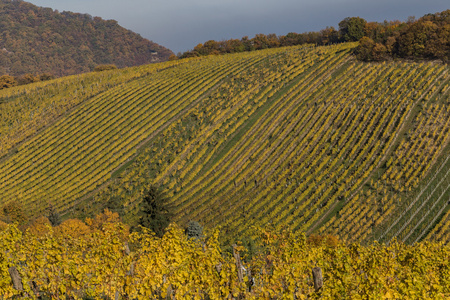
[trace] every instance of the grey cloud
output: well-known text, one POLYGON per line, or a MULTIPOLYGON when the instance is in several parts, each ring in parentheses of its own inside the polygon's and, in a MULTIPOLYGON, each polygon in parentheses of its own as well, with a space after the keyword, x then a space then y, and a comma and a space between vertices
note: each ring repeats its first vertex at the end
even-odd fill
POLYGON ((175 52, 182 52, 193 48, 197 44, 211 39, 218 40, 234 38, 240 38, 245 35, 252 37, 258 33, 275 33, 280 35, 295 32, 315 31, 330 26, 337 27, 340 20, 350 16, 359 16, 369 21, 403 20, 412 15, 419 17, 425 14, 438 12, 448 9, 448 0, 381 0, 377 1, 369 0, 317 0, 313 1, 277 0, 176 0, 132 0, 128 1, 118 0, 30 0, 33 4, 55 9, 86 13, 106 19, 115 19, 124 27, 134 31, 151 40, 171 49, 175 52))

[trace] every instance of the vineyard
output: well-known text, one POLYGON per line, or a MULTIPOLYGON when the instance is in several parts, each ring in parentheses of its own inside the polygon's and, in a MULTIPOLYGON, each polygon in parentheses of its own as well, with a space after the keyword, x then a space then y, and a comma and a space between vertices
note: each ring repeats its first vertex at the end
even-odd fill
POLYGON ((239 236, 247 236, 253 226, 289 227, 295 232, 333 234, 344 240, 367 242, 374 240, 389 243, 396 239, 412 244, 424 240, 449 242, 450 154, 450 81, 448 65, 436 62, 415 62, 397 61, 378 63, 364 63, 355 60, 352 53, 357 44, 346 43, 323 47, 306 45, 219 56, 186 59, 140 67, 74 76, 0 91, 0 192, 3 202, 17 201, 38 217, 51 202, 66 218, 82 213, 93 214, 112 199, 120 203, 124 220, 131 223, 136 220, 143 189, 150 184, 161 186, 166 192, 175 214, 174 222, 183 225, 194 219, 210 228, 220 225, 224 231, 239 236))
POLYGON ((109 212, 105 213, 87 221, 69 220, 55 227, 39 222, 23 233, 13 225, 0 228, 0 249, 12 249, 0 257, 0 294, 5 298, 26 299, 150 299, 448 299, 450 292, 450 248, 438 243, 420 243, 413 246, 395 242, 388 246, 375 243, 367 248, 356 244, 347 245, 331 240, 311 242, 303 233, 255 228, 255 240, 261 250, 251 254, 241 246, 235 244, 230 252, 226 252, 219 244, 220 230, 215 230, 198 240, 186 236, 181 228, 172 225, 162 238, 155 237, 150 231, 129 233, 125 225, 117 221, 117 216, 109 212), (320 268, 322 285, 318 286, 312 271, 320 268))

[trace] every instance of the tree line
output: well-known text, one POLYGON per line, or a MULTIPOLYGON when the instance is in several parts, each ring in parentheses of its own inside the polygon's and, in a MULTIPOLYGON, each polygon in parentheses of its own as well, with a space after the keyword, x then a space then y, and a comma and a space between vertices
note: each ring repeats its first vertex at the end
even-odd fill
POLYGON ((55 78, 56 77, 52 74, 48 73, 43 73, 38 75, 30 74, 32 73, 29 73, 19 76, 4 75, 0 76, 0 90, 3 89, 13 87, 15 86, 28 84, 41 81, 45 81, 50 80, 55 78))
MULTIPOLYGON (((210 40, 202 44, 198 44, 194 49, 178 55, 178 58, 182 58, 252 51, 263 49, 307 44, 326 45, 345 42, 354 42, 359 41, 359 45, 355 51, 357 58, 364 61, 379 61, 396 58, 419 59, 439 59, 447 62, 450 58, 450 9, 439 13, 426 15, 417 20, 412 16, 405 22, 397 21, 369 22, 359 17, 348 17, 341 21, 338 30, 331 26, 317 32, 297 33, 293 32, 280 36, 273 34, 256 34, 254 38, 244 37, 240 39, 232 39, 220 41, 210 40)), ((170 59, 177 59, 173 55, 170 59)))
MULTIPOLYGON (((52 74, 48 73, 44 73, 35 75, 35 74, 28 73, 20 76, 4 75, 0 76, 0 90, 7 88, 10 88, 16 86, 24 85, 36 82, 51 80, 57 77, 52 74)), ((99 65, 94 68, 94 72, 99 72, 117 69, 117 66, 113 64, 107 64, 103 65, 99 65)))
POLYGON ((420 59, 439 59, 445 62, 450 61, 450 9, 440 13, 424 15, 421 19, 409 18, 407 22, 379 23, 373 22, 365 23, 364 28, 364 34, 359 41, 359 45, 356 52, 358 59, 366 61, 380 61, 393 58, 420 59))

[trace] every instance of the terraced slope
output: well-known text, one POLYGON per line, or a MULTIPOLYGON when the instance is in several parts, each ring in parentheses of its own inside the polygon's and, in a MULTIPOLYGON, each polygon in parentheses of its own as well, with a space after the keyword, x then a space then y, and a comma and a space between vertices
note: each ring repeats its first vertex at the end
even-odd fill
POLYGON ((447 244, 450 242, 450 210, 447 209, 447 213, 443 216, 442 220, 436 225, 426 237, 426 240, 437 241, 441 241, 447 244))
POLYGON ((217 152, 217 157, 210 151, 205 152, 204 156, 193 160, 191 169, 199 170, 192 179, 192 183, 184 181, 185 189, 172 196, 180 221, 185 222, 191 218, 199 219, 208 224, 225 225, 244 233, 248 223, 262 225, 270 222, 276 226, 287 225, 299 230, 308 230, 331 206, 352 196, 380 164, 386 152, 391 149, 406 117, 415 104, 428 89, 446 75, 445 67, 426 64, 421 66, 404 64, 368 65, 356 63, 348 64, 340 76, 332 77, 334 64, 327 62, 325 70, 318 69, 316 77, 293 84, 289 91, 275 95, 276 101, 269 102, 264 113, 246 131, 228 153, 217 152), (414 76, 414 72, 426 74, 424 76, 414 76))
POLYGON ((415 118, 411 117, 412 122, 407 124, 411 126, 399 140, 395 150, 386 161, 384 166, 376 173, 367 185, 367 189, 361 191, 349 200, 347 205, 320 230, 324 231, 327 227, 329 232, 343 236, 350 240, 367 239, 373 238, 385 242, 389 242, 394 238, 412 243, 422 239, 448 208, 448 198, 450 162, 448 152, 450 110, 448 106, 449 92, 440 83, 441 89, 437 94, 435 89, 431 88, 421 101, 421 105, 415 118))
POLYGON ((112 172, 135 153, 138 146, 149 137, 150 133, 160 129, 179 115, 222 79, 243 64, 251 63, 252 59, 236 57, 229 60, 218 60, 216 65, 211 68, 211 61, 198 60, 190 63, 184 68, 171 68, 132 81, 125 85, 120 85, 85 101, 49 127, 23 143, 6 159, 0 165, 0 191, 5 199, 15 199, 28 206, 33 206, 33 211, 40 212, 42 208, 42 199, 53 202, 61 210, 65 210, 73 206, 73 202, 109 179, 112 172))
POLYGON ((13 147, 18 145, 26 139, 34 135, 43 128, 52 124, 59 117, 69 112, 79 104, 114 87, 123 86, 131 81, 179 64, 181 62, 167 62, 162 64, 142 66, 142 67, 125 69, 118 71, 110 71, 98 73, 90 73, 56 79, 56 80, 41 82, 23 86, 1 90, 0 95, 0 157, 5 156, 13 147))
MULTIPOLYGON (((411 242, 435 236, 444 240, 447 222, 449 133, 449 83, 448 66, 434 62, 426 63, 397 62, 369 64, 355 61, 350 53, 356 44, 342 44, 328 47, 301 46, 190 60, 112 72, 110 79, 129 78, 122 83, 107 87, 100 77, 91 81, 85 88, 97 91, 76 101, 62 116, 48 120, 44 126, 10 143, 0 164, 0 193, 7 199, 16 199, 39 213, 46 202, 56 203, 59 210, 69 215, 78 210, 88 212, 113 203, 129 222, 136 218, 142 189, 149 184, 157 184, 164 187, 175 210, 175 221, 182 224, 194 219, 208 226, 221 225, 234 234, 247 234, 253 225, 289 226, 296 230, 336 234, 346 239, 390 241, 395 237, 411 242)), ((26 103, 25 98, 10 97, 7 103, 26 103)), ((6 140, 12 141, 19 129, 14 127, 6 140)), ((38 91, 47 91, 45 87, 32 89, 31 85, 29 97, 38 91)), ((24 117, 23 124, 33 124, 30 117, 24 117)), ((68 88, 78 92, 80 88, 68 83, 68 88)))

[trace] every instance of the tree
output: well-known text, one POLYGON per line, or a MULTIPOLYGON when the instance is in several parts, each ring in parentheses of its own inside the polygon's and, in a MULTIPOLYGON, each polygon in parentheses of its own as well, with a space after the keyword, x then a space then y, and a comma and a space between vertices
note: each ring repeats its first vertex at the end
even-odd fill
POLYGON ((126 200, 126 199, 118 195, 110 195, 110 196, 106 203, 105 207, 109 210, 117 213, 121 216, 123 216, 125 212, 125 208, 124 204, 126 200))
POLYGON ((241 38, 241 42, 244 47, 244 51, 254 51, 255 49, 253 43, 248 37, 249 36, 245 36, 241 38))
POLYGON ((203 44, 203 48, 206 53, 206 55, 208 55, 212 54, 216 55, 220 54, 219 49, 219 45, 216 41, 212 40, 209 40, 203 44))
POLYGON ((231 39, 222 42, 224 50, 226 53, 230 53, 241 52, 245 51, 245 46, 240 40, 236 39, 231 39))
POLYGON ((371 38, 373 40, 378 42, 379 40, 380 42, 381 35, 383 31, 384 27, 383 25, 377 22, 367 22, 365 25, 364 31, 364 35, 371 38))
POLYGON ((56 78, 53 74, 49 73, 43 73, 39 75, 39 77, 40 81, 44 81, 51 80, 56 78))
POLYGON ((268 38, 265 34, 256 34, 255 37, 250 41, 253 43, 254 49, 258 50, 263 49, 269 48, 270 46, 270 42, 268 38))
POLYGON ((441 27, 437 32, 437 36, 436 37, 430 44, 430 50, 433 54, 435 56, 441 59, 446 62, 450 61, 450 24, 446 24, 446 25, 441 27))
POLYGON ((360 39, 359 44, 355 51, 356 55, 359 60, 366 61, 382 61, 386 59, 388 51, 384 45, 380 43, 376 43, 370 38, 366 36, 360 39))
POLYGON ((18 77, 18 79, 17 80, 19 85, 24 85, 40 81, 40 80, 39 76, 36 76, 32 74, 28 73, 18 77))
POLYGON ((143 196, 141 204, 141 209, 139 221, 139 225, 150 229, 154 231, 158 237, 162 237, 164 233, 165 228, 168 226, 173 215, 172 212, 172 207, 167 204, 167 199, 164 193, 159 189, 155 186, 152 185, 143 192, 143 196))
POLYGON ((321 43, 319 44, 326 45, 332 44, 338 42, 338 32, 333 28, 335 27, 325 27, 327 28, 320 31, 321 37, 321 43))
POLYGON ((277 35, 273 33, 267 35, 268 45, 271 48, 275 48, 280 47, 280 44, 279 39, 277 35))
POLYGON ((51 224, 53 226, 57 226, 61 224, 61 219, 59 214, 52 204, 51 203, 47 209, 47 216, 46 216, 48 220, 51 224))
POLYGON ((27 229, 29 232, 37 236, 42 236, 48 233, 49 233, 49 227, 52 225, 49 220, 45 216, 41 216, 32 222, 32 223, 27 229))
POLYGON ((11 201, 7 203, 2 207, 2 212, 6 219, 5 221, 8 223, 13 223, 17 222, 19 225, 23 225, 28 221, 28 217, 23 207, 19 202, 15 201, 11 201))
POLYGON ((355 51, 356 55, 358 59, 364 61, 368 61, 372 60, 372 52, 375 45, 374 41, 370 38, 368 37, 364 37, 360 39, 359 44, 355 51))
POLYGON ((397 39, 393 36, 389 36, 387 39, 385 44, 387 52, 391 55, 396 51, 397 43, 397 39))
POLYGON ((59 226, 55 227, 55 233, 64 236, 70 236, 73 238, 81 237, 82 236, 90 233, 90 227, 83 222, 83 221, 76 219, 68 219, 61 223, 59 226))
POLYGON ((86 218, 85 223, 87 225, 90 227, 91 232, 99 231, 103 231, 114 230, 116 234, 120 235, 124 238, 128 236, 129 232, 129 226, 121 222, 119 214, 117 212, 113 212, 107 209, 105 209, 103 213, 100 213, 95 216, 95 218, 86 218), (117 223, 122 225, 120 227, 116 227, 117 223))
POLYGON ((435 38, 438 27, 437 25, 429 21, 419 21, 409 26, 407 30, 401 34, 398 41, 399 43, 399 49, 401 57, 433 57, 432 51, 430 51, 430 46, 435 38))
POLYGON ((372 50, 372 60, 375 61, 382 61, 386 59, 387 53, 387 49, 384 45, 376 42, 372 50))
POLYGON ((364 36, 365 32, 366 20, 363 19, 359 17, 349 17, 342 20, 339 24, 339 31, 344 41, 358 41, 364 36))
POLYGON ((13 76, 7 75, 2 75, 4 76, 0 76, 0 90, 3 89, 12 87, 17 85, 17 81, 16 80, 13 76))

